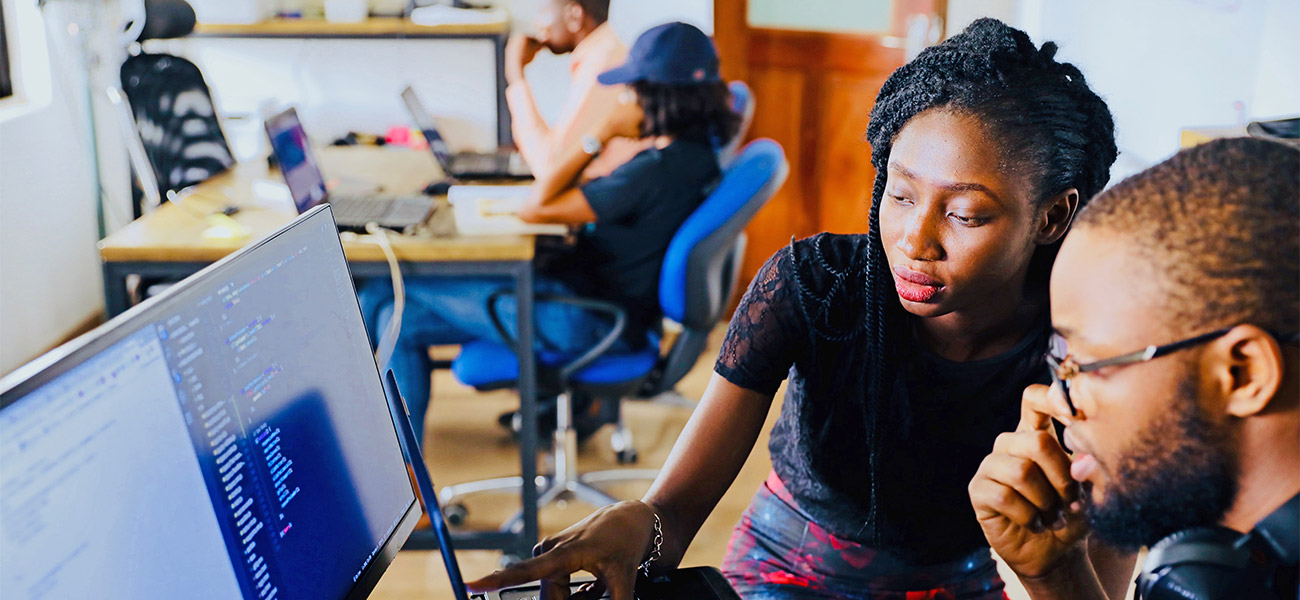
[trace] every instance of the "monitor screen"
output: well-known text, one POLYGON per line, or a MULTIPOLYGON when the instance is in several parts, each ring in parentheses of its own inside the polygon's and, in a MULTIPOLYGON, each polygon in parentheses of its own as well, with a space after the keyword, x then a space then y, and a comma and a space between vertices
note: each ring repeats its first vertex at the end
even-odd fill
POLYGON ((268 119, 265 125, 272 149, 299 213, 304 212, 322 202, 326 195, 326 184, 310 147, 310 143, 294 109, 291 108, 268 119))
POLYGON ((414 91, 411 87, 406 87, 402 93, 402 97, 413 120, 424 136, 436 158, 444 168, 448 165, 451 158, 451 152, 449 147, 438 131, 431 115, 423 105, 414 91))
POLYGON ((326 206, 300 217, 296 224, 196 275, 161 296, 0 380, 0 588, 6 600, 45 598, 347 598, 365 595, 408 535, 419 513, 335 226, 326 206))

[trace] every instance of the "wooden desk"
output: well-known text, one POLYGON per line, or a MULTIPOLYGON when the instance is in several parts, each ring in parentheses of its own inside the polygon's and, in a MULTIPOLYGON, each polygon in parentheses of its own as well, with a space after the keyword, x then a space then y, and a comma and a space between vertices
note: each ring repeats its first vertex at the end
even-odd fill
POLYGON ((416 24, 407 19, 398 17, 373 17, 359 23, 335 23, 320 19, 274 19, 252 24, 198 24, 190 37, 227 38, 306 38, 329 39, 478 39, 492 42, 494 50, 497 120, 497 144, 502 147, 513 146, 510 114, 505 98, 506 79, 504 67, 506 43, 510 32, 509 19, 492 23, 425 26, 416 24))
MULTIPOLYGON (((281 227, 297 216, 278 173, 269 172, 264 159, 243 164, 200 185, 180 206, 171 201, 99 242, 109 317, 128 309, 127 278, 132 274, 152 277, 183 278, 281 227), (249 235, 227 239, 210 237, 212 225, 208 217, 228 205, 241 207, 230 219, 247 230, 249 235)), ((494 275, 513 278, 517 292, 520 348, 534 347, 533 280, 534 237, 521 235, 462 237, 456 234, 450 208, 444 197, 430 222, 414 235, 400 236, 391 241, 406 276, 449 276, 494 275)), ((344 176, 382 184, 386 193, 412 193, 442 176, 429 152, 375 148, 327 148, 317 153, 326 178, 344 176)), ((536 486, 523 486, 524 527, 522 531, 473 532, 456 536, 462 549, 500 549, 518 556, 528 556, 538 539, 536 486)), ((524 481, 535 481, 537 465, 537 376, 533 352, 521 352, 519 358, 522 429, 520 434, 521 474, 524 481)), ((379 247, 345 234, 343 246, 354 277, 389 277, 389 268, 379 247)), ((437 547, 430 531, 422 530, 413 534, 406 547, 426 549, 437 547)))

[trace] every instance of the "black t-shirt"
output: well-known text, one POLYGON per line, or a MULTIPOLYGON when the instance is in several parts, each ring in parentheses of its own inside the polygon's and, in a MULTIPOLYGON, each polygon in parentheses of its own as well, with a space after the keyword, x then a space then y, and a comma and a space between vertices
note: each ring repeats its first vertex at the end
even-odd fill
POLYGON ((665 147, 644 150, 608 175, 582 185, 581 189, 597 218, 597 222, 584 228, 573 251, 548 269, 549 273, 573 287, 577 293, 607 299, 627 308, 632 329, 651 327, 658 322, 661 311, 658 297, 661 268, 668 245, 680 226, 701 203, 720 173, 713 149, 706 144, 678 139, 665 147))
POLYGON ((837 375, 867 368, 864 358, 868 333, 863 326, 866 306, 866 235, 822 235, 796 242, 775 254, 759 271, 732 320, 714 370, 739 387, 772 394, 788 376, 790 384, 769 444, 773 466, 800 507, 820 524, 839 536, 870 544, 872 478, 878 499, 875 547, 920 565, 956 560, 987 545, 971 507, 966 488, 999 433, 1015 430, 1024 387, 1049 381, 1043 360, 1050 329, 1046 316, 1017 347, 997 357, 971 362, 952 362, 910 344, 901 358, 891 402, 907 405, 909 426, 883 432, 877 472, 871 470, 865 428, 839 427, 837 440, 818 439, 828 419, 856 419, 857 413, 836 413, 836 401, 846 395, 865 403, 868 391, 836 382, 861 380, 837 375))

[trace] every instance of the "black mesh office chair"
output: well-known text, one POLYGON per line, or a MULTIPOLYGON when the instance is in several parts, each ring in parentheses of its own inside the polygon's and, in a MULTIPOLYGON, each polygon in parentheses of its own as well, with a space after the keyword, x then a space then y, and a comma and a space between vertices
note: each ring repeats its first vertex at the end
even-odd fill
MULTIPOLYGON (((135 134, 139 137, 161 197, 165 199, 185 188, 203 181, 231 167, 235 160, 219 124, 210 91, 198 67, 186 59, 168 54, 154 54, 140 51, 125 61, 120 70, 122 89, 129 103, 135 134)), ((146 5, 146 24, 138 40, 175 38, 184 36, 193 30, 195 22, 194 10, 184 0, 147 0, 146 5)))

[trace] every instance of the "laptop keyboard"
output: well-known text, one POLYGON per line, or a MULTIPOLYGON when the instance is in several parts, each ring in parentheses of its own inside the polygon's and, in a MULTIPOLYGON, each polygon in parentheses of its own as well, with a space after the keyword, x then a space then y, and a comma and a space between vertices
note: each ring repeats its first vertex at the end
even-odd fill
POLYGON ((370 221, 384 221, 391 217, 406 220, 419 221, 427 212, 431 200, 425 196, 384 197, 346 197, 330 197, 330 203, 336 215, 336 220, 343 222, 362 223, 370 221))

